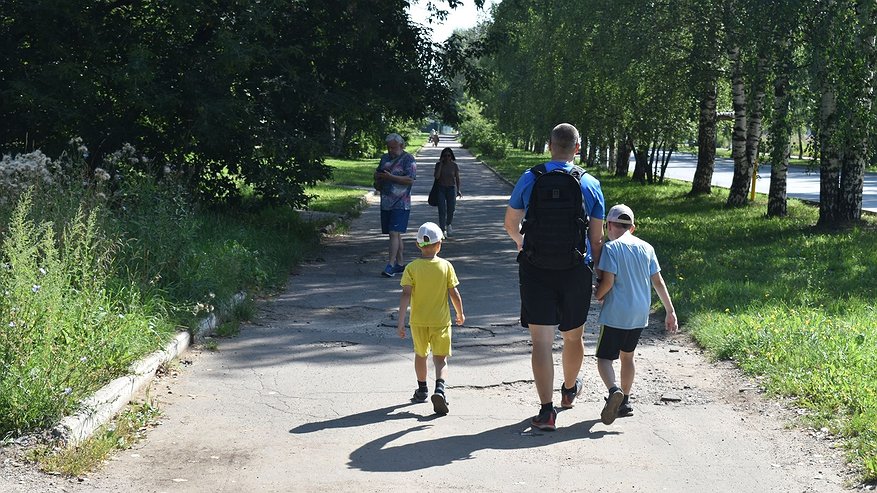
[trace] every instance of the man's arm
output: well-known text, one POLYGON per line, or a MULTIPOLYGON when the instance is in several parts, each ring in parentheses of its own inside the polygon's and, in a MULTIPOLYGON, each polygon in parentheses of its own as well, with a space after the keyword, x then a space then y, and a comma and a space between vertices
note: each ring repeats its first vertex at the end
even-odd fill
POLYGON ((397 325, 397 331, 400 338, 404 338, 406 333, 405 330, 405 324, 406 316, 411 297, 412 290, 412 286, 407 285, 402 287, 402 293, 400 298, 400 302, 397 325))
POLYGON ((665 321, 665 327, 668 332, 675 333, 678 329, 678 322, 675 310, 670 298, 666 285, 660 272, 657 272, 651 276, 651 281, 654 288, 662 302, 666 312, 665 321))
POLYGON ((522 250, 523 236, 520 232, 521 223, 525 215, 525 210, 521 209, 515 209, 510 206, 508 206, 505 214, 504 227, 511 239, 516 243, 518 251, 522 250))
POLYGON ((603 243, 603 220, 591 217, 589 220, 588 234, 589 238, 592 262, 594 266, 595 277, 599 279, 605 279, 605 274, 601 274, 601 271, 597 268, 601 256, 603 243))

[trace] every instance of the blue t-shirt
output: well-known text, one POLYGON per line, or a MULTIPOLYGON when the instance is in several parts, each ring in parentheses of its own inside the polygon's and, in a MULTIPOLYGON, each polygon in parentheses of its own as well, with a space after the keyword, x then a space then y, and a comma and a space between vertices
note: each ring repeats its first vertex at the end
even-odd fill
MULTIPOLYGON (((381 210, 392 210, 397 209, 410 210, 411 206, 411 193, 412 185, 405 185, 393 182, 388 180, 384 180, 381 189, 381 210)), ((393 158, 387 153, 382 156, 376 171, 380 172, 385 170, 390 172, 393 176, 409 176, 412 180, 416 180, 416 165, 415 158, 410 154, 403 151, 400 156, 393 158)))
MULTIPOLYGON (((590 174, 586 173, 581 176, 580 181, 585 211, 589 218, 604 219, 605 215, 605 201, 599 181, 590 174)), ((528 169, 519 179, 512 192, 508 205, 514 209, 526 210, 529 202, 536 176, 528 169)), ((545 162, 546 171, 549 172, 558 169, 565 169, 568 173, 572 168, 572 163, 556 161, 545 162)), ((585 261, 592 262, 590 243, 586 234, 587 253, 585 261)), ((526 235, 524 241, 526 242, 526 235)))
POLYGON ((651 304, 651 276, 661 270, 653 248, 650 244, 627 232, 615 240, 604 243, 598 267, 602 271, 615 274, 614 284, 605 297, 599 317, 599 324, 621 329, 634 329, 647 327, 651 304))

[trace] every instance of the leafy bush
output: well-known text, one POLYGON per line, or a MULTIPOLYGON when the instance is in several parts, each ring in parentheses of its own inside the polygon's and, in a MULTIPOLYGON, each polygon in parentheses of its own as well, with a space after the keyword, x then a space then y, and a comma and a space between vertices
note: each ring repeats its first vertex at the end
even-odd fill
POLYGON ((460 140, 463 147, 477 149, 486 156, 501 159, 506 158, 509 144, 508 139, 496 128, 495 124, 482 115, 480 105, 474 101, 469 101, 463 107, 462 115, 463 121, 460 126, 460 140))

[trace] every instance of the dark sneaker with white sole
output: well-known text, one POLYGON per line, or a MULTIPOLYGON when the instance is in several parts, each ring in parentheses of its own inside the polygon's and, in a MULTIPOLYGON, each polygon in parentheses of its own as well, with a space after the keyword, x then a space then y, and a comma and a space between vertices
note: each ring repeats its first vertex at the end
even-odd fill
POLYGON ((427 401, 428 397, 428 390, 423 390, 417 389, 415 392, 411 400, 412 402, 419 403, 423 403, 427 401))
POLYGON ((434 408, 434 412, 440 415, 445 415, 449 413, 448 402, 446 396, 442 393, 434 393, 431 398, 434 408))
POLYGON ((633 416, 634 410, 632 406, 628 403, 623 403, 619 406, 618 413, 618 417, 626 417, 633 416))
POLYGON ((619 409, 624 399, 624 392, 616 387, 611 390, 608 397, 606 399, 606 403, 601 413, 601 422, 606 425, 612 424, 618 416, 619 409))

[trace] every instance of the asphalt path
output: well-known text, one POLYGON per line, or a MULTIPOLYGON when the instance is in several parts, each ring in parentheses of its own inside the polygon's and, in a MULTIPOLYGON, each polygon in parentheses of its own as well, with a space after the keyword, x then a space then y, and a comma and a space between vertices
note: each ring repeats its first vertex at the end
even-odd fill
MULTIPOLYGON (((812 170, 799 166, 793 166, 789 168, 787 182, 787 197, 818 203, 820 190, 820 177, 818 167, 812 170)), ((697 156, 692 154, 676 153, 671 157, 665 176, 671 178, 692 182, 697 164, 697 156)), ((711 184, 718 187, 730 188, 732 182, 734 165, 732 159, 717 158, 711 184)), ((863 195, 863 210, 877 213, 877 173, 866 173, 864 180, 863 195)), ((770 166, 760 165, 758 172, 758 177, 756 181, 756 193, 768 194, 770 185, 770 166)), ((631 170, 635 161, 631 158, 631 170)))

